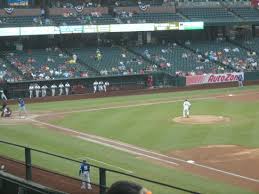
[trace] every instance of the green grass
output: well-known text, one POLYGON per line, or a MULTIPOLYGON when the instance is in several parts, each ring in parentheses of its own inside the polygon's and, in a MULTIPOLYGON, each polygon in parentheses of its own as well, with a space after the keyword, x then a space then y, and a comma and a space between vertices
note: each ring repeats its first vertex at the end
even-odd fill
MULTIPOLYGON (((222 194, 226 192, 240 194, 246 193, 248 194, 253 193, 240 188, 231 186, 224 183, 216 182, 203 177, 194 175, 170 168, 151 163, 145 160, 135 158, 134 156, 102 146, 87 142, 78 140, 77 138, 70 137, 57 132, 42 128, 38 128, 28 125, 22 125, 20 126, 12 126, 4 127, 0 126, 2 140, 14 142, 47 151, 56 153, 76 159, 88 157, 114 165, 134 172, 134 175, 145 177, 149 179, 153 179, 188 189, 205 193, 215 193, 222 194)), ((39 154, 33 151, 32 154, 32 163, 37 165, 67 174, 76 177, 79 169, 79 164, 74 163, 49 156, 43 154, 39 154)), ((107 175, 109 185, 117 180, 127 179, 142 183, 144 185, 156 193, 170 194, 173 191, 141 181, 120 175, 108 172, 107 175)), ((3 155, 7 155, 20 160, 24 160, 23 150, 0 144, 0 153, 3 155)), ((92 167, 91 176, 92 181, 98 182, 98 170, 92 167)), ((102 166, 103 165, 95 161, 88 159, 91 164, 102 166)), ((107 168, 118 170, 117 168, 104 165, 107 168)), ((177 191, 176 193, 182 193, 177 191)))
POLYGON ((258 132, 259 122, 258 118, 259 112, 259 102, 244 102, 240 103, 218 100, 210 100, 200 100, 192 102, 192 107, 191 114, 195 115, 199 114, 225 116, 231 118, 231 122, 227 123, 208 125, 195 125, 177 124, 172 121, 173 118, 181 115, 182 109, 182 102, 177 102, 138 107, 134 107, 117 109, 102 110, 90 112, 85 112, 75 113, 68 115, 63 119, 54 121, 53 123, 85 132, 111 138, 150 149, 165 152, 175 149, 189 148, 212 144, 236 144, 251 147, 259 147, 259 130, 258 132))
MULTIPOLYGON (((115 139, 150 149, 165 153, 173 149, 183 149, 212 144, 236 144, 251 147, 259 147, 259 121, 257 120, 259 113, 257 109, 259 102, 235 102, 211 99, 201 100, 192 100, 193 97, 205 95, 222 95, 230 93, 240 93, 247 90, 254 91, 259 91, 259 86, 251 86, 253 87, 206 90, 185 92, 130 96, 58 102, 53 102, 27 105, 27 109, 31 112, 66 111, 80 109, 86 109, 111 106, 116 106, 128 104, 139 104, 153 101, 157 102, 180 99, 181 101, 162 104, 116 109, 112 109, 75 113, 68 115, 64 118, 52 122, 55 124, 68 127, 81 131, 115 139), (191 99, 192 105, 191 114, 200 114, 221 115, 231 117, 231 122, 226 124, 205 125, 192 125, 176 124, 171 120, 176 116, 180 116, 182 111, 182 101, 187 97, 191 99)), ((1 139, 22 144, 79 159, 85 156, 89 157, 133 171, 135 175, 157 180, 167 183, 205 193, 227 194, 232 193, 248 194, 253 193, 238 187, 229 185, 219 181, 212 181, 204 177, 193 175, 174 169, 151 163, 146 160, 136 158, 132 155, 71 137, 43 128, 27 125, 21 125, 19 126, 0 126, 0 131, 1 139)), ((59 159, 43 156, 40 154, 33 153, 33 162, 39 165, 41 165, 76 177, 78 170, 78 165, 73 163, 60 161, 59 159)), ((8 148, 0 144, 0 152, 4 155, 8 155, 19 159, 23 159, 23 154, 22 150, 16 150, 12 148, 8 148)), ((157 193, 169 194, 169 191, 156 186, 143 183, 153 190, 157 193)), ((108 173, 109 184, 118 179, 126 178, 120 176, 108 173)), ((98 181, 98 174, 97 170, 93 170, 92 175, 94 181, 98 181)), ((89 161, 93 164, 98 165, 104 165, 94 161, 89 161)), ((105 167, 117 170, 115 167, 105 166, 105 167)))

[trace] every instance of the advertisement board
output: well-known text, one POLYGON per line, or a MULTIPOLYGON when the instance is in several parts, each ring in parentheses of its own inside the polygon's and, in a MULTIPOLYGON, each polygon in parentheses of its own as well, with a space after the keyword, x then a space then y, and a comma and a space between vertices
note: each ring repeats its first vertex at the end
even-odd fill
POLYGON ((27 27, 20 27, 0 28, 0 36, 12 36, 35 35, 47 35, 63 34, 86 33, 97 33, 120 32, 142 32, 140 31, 147 32, 157 31, 176 30, 185 30, 204 29, 204 22, 172 22, 170 23, 148 23, 126 24, 119 24, 97 25, 88 25, 54 26, 49 26, 27 27))
POLYGON ((191 85, 208 84, 218 83, 231 82, 238 81, 239 77, 243 80, 244 80, 244 73, 242 72, 233 72, 233 73, 215 74, 198 75, 190 76, 186 76, 186 84, 187 86, 191 85))
POLYGON ((54 34, 60 34, 60 32, 59 31, 55 31, 53 26, 43 26, 41 27, 21 27, 20 30, 20 35, 39 35, 54 34))
POLYGON ((19 36, 20 34, 20 28, 13 27, 15 28, 0 28, 0 36, 19 36))
POLYGON ((179 22, 179 30, 200 30, 204 29, 204 22, 179 22))
POLYGON ((82 33, 84 32, 83 27, 82 25, 78 25, 74 26, 59 26, 60 30, 60 34, 71 34, 78 33, 82 33))
POLYGON ((8 5, 12 7, 13 6, 28 6, 28 0, 8 0, 8 5))

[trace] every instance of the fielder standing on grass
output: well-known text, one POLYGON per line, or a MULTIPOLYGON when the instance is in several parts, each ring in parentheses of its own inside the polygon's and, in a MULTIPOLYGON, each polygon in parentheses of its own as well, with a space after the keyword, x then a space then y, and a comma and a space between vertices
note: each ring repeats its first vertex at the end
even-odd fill
POLYGON ((91 190, 92 188, 90 182, 90 165, 85 161, 87 160, 83 160, 83 161, 80 166, 79 172, 79 176, 81 176, 82 182, 81 189, 86 189, 86 183, 87 185, 87 189, 91 190))
POLYGON ((191 103, 186 99, 183 104, 183 117, 185 118, 189 118, 190 112, 191 103))

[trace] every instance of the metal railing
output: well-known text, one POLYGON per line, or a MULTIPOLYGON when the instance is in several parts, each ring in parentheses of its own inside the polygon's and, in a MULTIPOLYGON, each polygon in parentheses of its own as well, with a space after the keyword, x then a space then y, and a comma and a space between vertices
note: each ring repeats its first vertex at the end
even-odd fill
MULTIPOLYGON (((98 169, 99 173, 99 183, 90 183, 99 187, 99 194, 104 194, 106 193, 107 185, 107 178, 106 176, 107 172, 111 172, 116 174, 118 175, 122 175, 128 177, 129 179, 132 178, 149 183, 161 186, 161 187, 169 189, 172 189, 172 194, 174 189, 175 190, 181 191, 185 193, 197 194, 201 194, 201 193, 175 186, 160 182, 133 175, 131 174, 118 171, 111 169, 105 168, 101 166, 90 164, 90 166, 98 169)), ((26 180, 32 181, 32 169, 34 166, 32 160, 32 156, 31 152, 33 151, 41 154, 45 154, 49 156, 51 156, 64 160, 79 164, 83 161, 81 161, 64 156, 33 148, 1 140, 0 139, 0 144, 3 144, 16 147, 16 148, 20 148, 24 149, 24 153, 25 159, 24 164, 25 162, 25 176, 26 180)), ((39 170, 43 170, 45 169, 41 169, 39 170)), ((49 173, 49 170, 45 170, 48 171, 49 173)), ((62 175, 65 176, 67 175, 62 175)))

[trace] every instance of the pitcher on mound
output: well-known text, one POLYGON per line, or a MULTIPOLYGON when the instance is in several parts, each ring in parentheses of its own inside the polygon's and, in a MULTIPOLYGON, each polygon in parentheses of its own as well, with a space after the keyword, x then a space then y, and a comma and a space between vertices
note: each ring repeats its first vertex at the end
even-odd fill
POLYGON ((185 118, 189 118, 190 112, 191 103, 186 99, 183 104, 183 117, 185 118))

